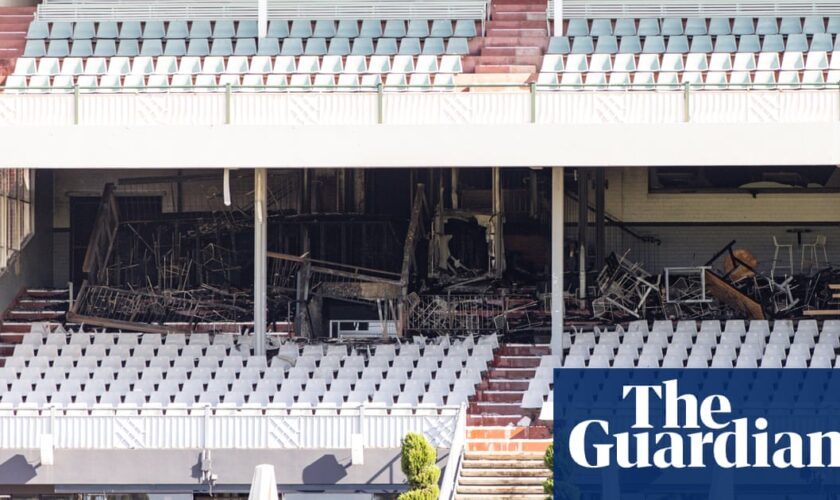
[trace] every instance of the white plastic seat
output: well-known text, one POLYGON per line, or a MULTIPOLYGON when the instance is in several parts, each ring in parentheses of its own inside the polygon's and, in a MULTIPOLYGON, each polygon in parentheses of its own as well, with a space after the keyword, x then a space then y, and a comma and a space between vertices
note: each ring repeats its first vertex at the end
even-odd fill
POLYGON ((727 53, 712 53, 709 62, 709 70, 714 71, 728 71, 732 70, 732 58, 731 54, 727 53))
POLYGON ((553 73, 562 72, 564 69, 563 55, 559 54, 546 54, 543 59, 540 71, 542 73, 553 73))
POLYGON ((589 67, 587 57, 585 54, 569 54, 566 59, 565 72, 574 73, 579 73, 588 71, 589 67))
POLYGON ((636 63, 635 55, 627 53, 620 53, 615 55, 615 59, 612 67, 612 71, 617 71, 632 72, 637 70, 636 63))
POLYGON ((756 69, 756 61, 755 54, 751 53, 742 53, 738 52, 740 53, 735 53, 732 69, 736 71, 751 71, 756 69))
POLYGON ((297 64, 296 73, 318 73, 320 70, 320 62, 318 56, 301 56, 299 59, 297 64))
POLYGON ((659 71, 661 67, 660 64, 659 54, 641 54, 639 57, 637 69, 640 71, 649 71, 654 72, 659 71))
POLYGON ((779 54, 775 52, 763 52, 758 54, 758 59, 756 69, 760 71, 765 71, 776 70, 780 69, 779 54))
POLYGON ((682 72, 685 68, 682 54, 665 53, 662 57, 661 71, 672 72, 682 72))
POLYGON ((685 67, 685 71, 704 71, 708 70, 708 61, 707 54, 703 53, 690 53, 686 56, 685 67))
POLYGON ((796 71, 804 69, 805 65, 804 57, 802 52, 784 52, 781 64, 781 69, 787 71, 796 71))
POLYGON ((588 71, 599 72, 608 72, 612 70, 612 58, 611 54, 593 54, 589 62, 588 67, 588 71))

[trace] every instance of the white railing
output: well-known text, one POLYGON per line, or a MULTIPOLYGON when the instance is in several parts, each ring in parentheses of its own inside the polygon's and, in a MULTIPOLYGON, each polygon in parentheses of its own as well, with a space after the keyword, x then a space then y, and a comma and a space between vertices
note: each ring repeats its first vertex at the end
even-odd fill
POLYGON ((694 91, 689 88, 671 91, 541 90, 532 86, 532 91, 466 92, 278 92, 130 93, 0 94, 0 127, 85 125, 98 126, 241 125, 253 126, 366 125, 386 124, 396 125, 598 124, 737 123, 835 123, 840 121, 840 91, 838 87, 807 90, 710 90, 694 91))
MULTIPOLYGON (((55 1, 46 0, 37 7, 36 18, 47 21, 83 21, 162 20, 183 19, 188 20, 257 19, 257 2, 253 0, 222 0, 218 1, 156 0, 147 1, 133 0, 122 1, 100 0, 55 1)), ((488 2, 483 0, 268 0, 268 13, 269 19, 423 19, 487 19, 488 2)))
POLYGON ((268 409, 211 409, 206 407, 187 409, 121 409, 63 410, 57 409, 27 410, 22 408, 0 410, 0 450, 37 449, 44 434, 51 434, 56 449, 325 449, 350 449, 353 434, 362 433, 364 448, 399 448, 401 439, 409 432, 423 433, 434 447, 451 448, 458 420, 459 407, 391 410, 391 413, 371 407, 336 410, 319 409, 313 414, 311 410, 268 409))
MULTIPOLYGON (((762 0, 739 0, 733 1, 711 0, 669 0, 649 1, 627 0, 564 0, 563 5, 563 18, 634 18, 657 17, 722 17, 745 16, 775 16, 840 15, 840 2, 833 0, 788 0, 784 1, 762 0)), ((554 19, 554 0, 549 0, 547 14, 549 19, 554 19)))
POLYGON ((463 460, 463 456, 466 445, 467 409, 466 405, 462 405, 458 415, 458 420, 454 432, 446 464, 444 473, 441 480, 440 500, 452 500, 455 494, 458 478, 463 460))

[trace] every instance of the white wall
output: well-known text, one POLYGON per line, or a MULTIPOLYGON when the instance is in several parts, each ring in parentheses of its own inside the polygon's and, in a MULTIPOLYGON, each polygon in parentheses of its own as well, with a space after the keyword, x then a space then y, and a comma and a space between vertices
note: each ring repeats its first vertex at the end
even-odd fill
POLYGON ((648 193, 648 173, 646 168, 621 168, 607 171, 609 187, 605 195, 608 212, 623 221, 633 223, 662 222, 694 223, 698 222, 737 223, 767 222, 771 223, 792 222, 840 222, 840 193, 804 194, 787 193, 771 194, 759 194, 755 197, 748 193, 702 194, 648 193))

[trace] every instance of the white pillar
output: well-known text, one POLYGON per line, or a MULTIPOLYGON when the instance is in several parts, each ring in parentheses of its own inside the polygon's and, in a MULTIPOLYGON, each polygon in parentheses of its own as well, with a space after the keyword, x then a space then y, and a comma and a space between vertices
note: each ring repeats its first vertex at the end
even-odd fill
POLYGON ((563 0, 554 0, 554 10, 553 14, 554 18, 554 36, 563 36, 563 0))
POLYGON ((266 37, 267 33, 268 16, 267 13, 267 0, 257 0, 258 22, 258 35, 260 39, 266 37))
POLYGON ((266 323, 267 255, 267 169, 258 167, 255 171, 254 187, 255 191, 254 198, 254 319, 254 333, 255 337, 254 350, 254 355, 264 355, 266 350, 266 323))
POLYGON ((564 184, 564 167, 552 167, 551 196, 551 240, 550 244, 551 252, 551 346, 552 354, 563 357, 563 343, 562 339, 564 315, 564 303, 563 298, 564 282, 563 278, 564 272, 564 184))

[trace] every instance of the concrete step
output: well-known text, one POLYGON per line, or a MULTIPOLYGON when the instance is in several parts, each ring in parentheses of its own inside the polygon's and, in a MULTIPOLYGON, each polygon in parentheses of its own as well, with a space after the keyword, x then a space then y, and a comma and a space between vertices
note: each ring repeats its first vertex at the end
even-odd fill
POLYGON ((551 354, 551 349, 549 345, 539 344, 504 344, 498 349, 497 354, 504 356, 542 356, 551 354))
POLYGON ((541 37, 493 36, 484 38, 484 47, 537 47, 546 50, 548 46, 548 37, 541 37))
POLYGON ((544 457, 544 450, 540 451, 530 451, 508 452, 493 451, 491 452, 466 449, 464 453, 464 461, 512 461, 516 460, 529 461, 542 461, 544 457))
POLYGON ((538 459, 507 460, 465 460, 462 464, 462 471, 470 471, 471 475, 479 474, 481 470, 501 471, 505 471, 511 474, 529 473, 540 469, 545 470, 542 458, 538 459))
POLYGON ((52 319, 56 319, 64 315, 66 311, 44 310, 40 311, 18 310, 14 310, 6 312, 6 318, 13 320, 26 320, 39 321, 52 319))
POLYGON ((474 59, 476 66, 481 65, 528 65, 538 67, 542 64, 543 55, 534 55, 530 56, 520 55, 504 55, 494 56, 481 54, 481 56, 469 56, 474 59))
POLYGON ((519 391, 502 391, 482 390, 478 390, 475 396, 475 401, 491 403, 519 403, 521 404, 524 393, 519 391))
POLYGON ((523 415, 487 415, 469 414, 467 417, 467 424, 473 426, 478 426, 487 425, 492 426, 515 425, 522 419, 523 415))
POLYGON ((23 15, 31 15, 35 13, 37 7, 31 6, 8 6, 4 7, 0 7, 0 16, 23 15))
POLYGON ((493 495, 493 498, 498 498, 498 495, 517 495, 517 498, 524 498, 520 495, 527 494, 542 494, 544 488, 540 485, 517 486, 480 485, 476 486, 466 485, 458 485, 455 491, 459 494, 480 494, 493 495))
POLYGON ((542 57, 543 51, 538 47, 490 47, 486 46, 481 49, 480 53, 481 57, 489 56, 492 57, 500 57, 521 56, 542 57))
POLYGON ((491 368, 488 372, 488 378, 495 379, 526 379, 530 380, 534 377, 536 370, 532 369, 504 368, 491 368))
POLYGON ((547 28, 547 23, 543 20, 492 20, 486 22, 486 29, 542 29, 544 32, 547 28))
POLYGON ((533 2, 523 3, 508 3, 492 2, 491 8, 495 11, 500 12, 539 12, 546 16, 546 4, 533 2))
POLYGON ((486 30, 486 36, 515 37, 538 37, 547 36, 546 28, 495 28, 486 30))
POLYGON ((529 426, 525 427, 519 426, 484 426, 480 427, 467 427, 467 439, 551 439, 552 436, 551 429, 545 426, 529 426))
POLYGON ((471 439, 467 441, 466 449, 470 451, 503 452, 533 452, 544 453, 548 446, 552 443, 552 439, 527 439, 489 440, 471 439))
POLYGON ((519 402, 507 403, 499 402, 473 401, 469 405, 469 413, 473 414, 492 415, 518 415, 522 416, 523 412, 519 402))
POLYGON ((493 74, 506 73, 536 73, 537 67, 533 65, 486 65, 482 64, 476 66, 475 73, 489 73, 493 74))
MULTIPOLYGON (((551 471, 545 468, 545 464, 541 463, 539 465, 529 469, 513 467, 507 467, 499 464, 499 468, 465 468, 462 464, 461 469, 461 477, 529 477, 546 477, 551 476, 551 471)), ((497 464, 501 462, 493 461, 492 464, 497 464)), ((511 462, 516 464, 516 461, 511 462)))
POLYGON ((539 21, 546 22, 546 12, 527 12, 495 11, 491 9, 491 19, 501 21, 539 21))
POLYGON ((540 364, 541 358, 534 356, 497 356, 494 365, 498 368, 537 368, 540 364))
POLYGON ((545 476, 533 476, 529 475, 521 476, 462 476, 457 484, 467 486, 525 486, 542 485, 545 476))
POLYGON ((501 391, 516 391, 523 392, 528 390, 529 385, 529 381, 525 380, 516 381, 493 379, 488 379, 482 386, 483 389, 501 391))

